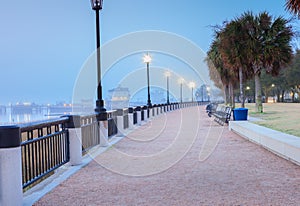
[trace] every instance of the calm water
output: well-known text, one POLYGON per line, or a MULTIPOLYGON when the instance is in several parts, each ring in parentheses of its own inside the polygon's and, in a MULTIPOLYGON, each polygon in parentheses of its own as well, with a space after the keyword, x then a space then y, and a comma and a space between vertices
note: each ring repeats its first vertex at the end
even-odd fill
POLYGON ((47 109, 43 110, 39 113, 33 113, 33 112, 29 114, 25 113, 19 114, 12 114, 11 110, 8 106, 6 109, 6 113, 4 114, 0 114, 0 125, 16 124, 20 123, 24 123, 33 122, 41 120, 45 120, 59 117, 60 116, 65 115, 63 114, 50 114, 47 109))

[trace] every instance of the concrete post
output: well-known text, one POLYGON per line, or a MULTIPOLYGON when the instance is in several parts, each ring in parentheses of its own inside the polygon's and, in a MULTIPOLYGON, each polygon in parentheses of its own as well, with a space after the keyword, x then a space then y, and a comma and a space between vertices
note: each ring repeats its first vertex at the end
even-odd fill
POLYGON ((129 125, 129 130, 133 130, 134 128, 134 112, 135 114, 134 108, 130 107, 128 110, 129 125))
POLYGON ((142 108, 144 112, 144 122, 147 122, 148 120, 148 108, 149 107, 145 106, 142 108))
POLYGON ((153 117, 153 108, 149 108, 148 111, 149 109, 149 119, 152 119, 153 117))
POLYGON ((156 110, 156 106, 155 104, 152 108, 152 116, 153 118, 157 115, 156 110))
POLYGON ((72 115, 74 116, 69 116, 69 121, 66 125, 66 129, 67 127, 69 131, 70 151, 70 164, 74 166, 82 163, 82 142, 81 123, 81 119, 79 115, 72 115))
POLYGON ((127 115, 128 111, 127 109, 118 109, 117 112, 117 127, 118 131, 117 136, 123 136, 125 132, 124 123, 124 115, 127 115))
POLYGON ((137 107, 136 109, 137 115, 137 125, 141 126, 142 125, 141 118, 141 107, 137 107))
POLYGON ((153 118, 157 115, 156 110, 156 106, 155 104, 152 108, 152 116, 153 118))
POLYGON ((96 115, 96 117, 98 122, 98 126, 100 135, 100 146, 105 147, 109 145, 108 136, 108 114, 105 112, 103 112, 96 115))
POLYGON ((22 178, 22 162, 21 149, 20 128, 17 126, 0 126, 0 205, 7 206, 21 206, 23 201, 22 178))

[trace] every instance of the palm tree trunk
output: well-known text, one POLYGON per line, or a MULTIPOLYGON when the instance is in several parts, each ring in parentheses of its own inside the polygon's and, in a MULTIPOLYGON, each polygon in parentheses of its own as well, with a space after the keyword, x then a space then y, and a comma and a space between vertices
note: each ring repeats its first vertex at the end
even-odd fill
POLYGON ((255 76, 255 90, 256 106, 256 112, 262 113, 263 111, 262 96, 261 86, 261 82, 259 73, 256 73, 255 76))
POLYGON ((267 88, 265 88, 264 91, 265 100, 264 101, 266 104, 268 101, 268 96, 269 98, 268 94, 269 96, 267 88))
POLYGON ((282 89, 282 93, 281 96, 282 94, 281 98, 281 102, 284 102, 284 95, 285 91, 283 90, 282 89))
POLYGON ((280 95, 280 90, 277 94, 277 102, 281 102, 280 95))
POLYGON ((225 97, 224 100, 225 98, 225 103, 226 105, 229 104, 230 100, 229 87, 227 83, 224 87, 224 93, 225 97))
POLYGON ((243 71, 241 67, 239 69, 239 75, 240 91, 240 95, 241 107, 244 108, 245 106, 244 90, 243 85, 243 71))
POLYGON ((229 90, 230 102, 230 106, 234 108, 235 108, 235 101, 234 90, 233 83, 231 82, 229 82, 229 90))

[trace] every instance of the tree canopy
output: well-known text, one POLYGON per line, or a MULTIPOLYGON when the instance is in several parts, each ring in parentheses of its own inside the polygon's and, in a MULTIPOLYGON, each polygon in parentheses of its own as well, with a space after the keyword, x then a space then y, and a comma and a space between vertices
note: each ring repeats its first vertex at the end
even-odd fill
POLYGON ((262 112, 262 98, 260 76, 263 70, 274 76, 279 74, 281 69, 286 67, 292 58, 292 49, 290 43, 294 33, 291 26, 289 25, 290 20, 280 17, 274 18, 266 12, 259 13, 258 15, 255 15, 251 12, 245 12, 239 17, 231 21, 225 23, 223 26, 215 27, 215 38, 208 52, 208 56, 216 69, 220 74, 223 85, 239 81, 240 83, 240 95, 242 103, 244 99, 243 86, 243 81, 254 77, 255 81, 256 107, 258 112, 262 112))

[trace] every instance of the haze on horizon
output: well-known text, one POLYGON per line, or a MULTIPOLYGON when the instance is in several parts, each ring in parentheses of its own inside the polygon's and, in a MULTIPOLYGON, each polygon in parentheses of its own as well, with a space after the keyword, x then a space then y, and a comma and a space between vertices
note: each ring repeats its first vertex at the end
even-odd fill
MULTIPOLYGON (((53 103, 61 101, 71 102, 74 84, 85 62, 95 50, 95 14, 90 5, 90 1, 55 0, 51 1, 42 1, 32 0, 24 1, 18 0, 16 1, 5 1, 1 3, 0 14, 1 35, 0 42, 0 68, 1 72, 0 79, 0 105, 6 105, 10 103, 20 102, 53 103)), ((196 0, 183 1, 175 0, 154 1, 138 0, 123 1, 115 0, 104 0, 104 5, 101 14, 101 41, 103 45, 120 36, 138 31, 153 30, 170 32, 190 40, 206 53, 213 37, 212 26, 234 18, 246 11, 251 11, 255 13, 266 11, 275 16, 284 16, 290 18, 290 14, 284 10, 285 0, 272 1, 247 0, 243 1, 235 0, 202 1, 196 0)), ((144 66, 139 59, 135 65, 124 61, 124 65, 119 65, 123 72, 116 72, 116 79, 123 78, 119 74, 123 75, 132 68, 139 68, 144 66)), ((154 66, 161 67, 177 67, 176 63, 167 65, 163 62, 155 62, 154 66)), ((113 85, 103 85, 104 92, 118 86, 118 82, 113 85)))

